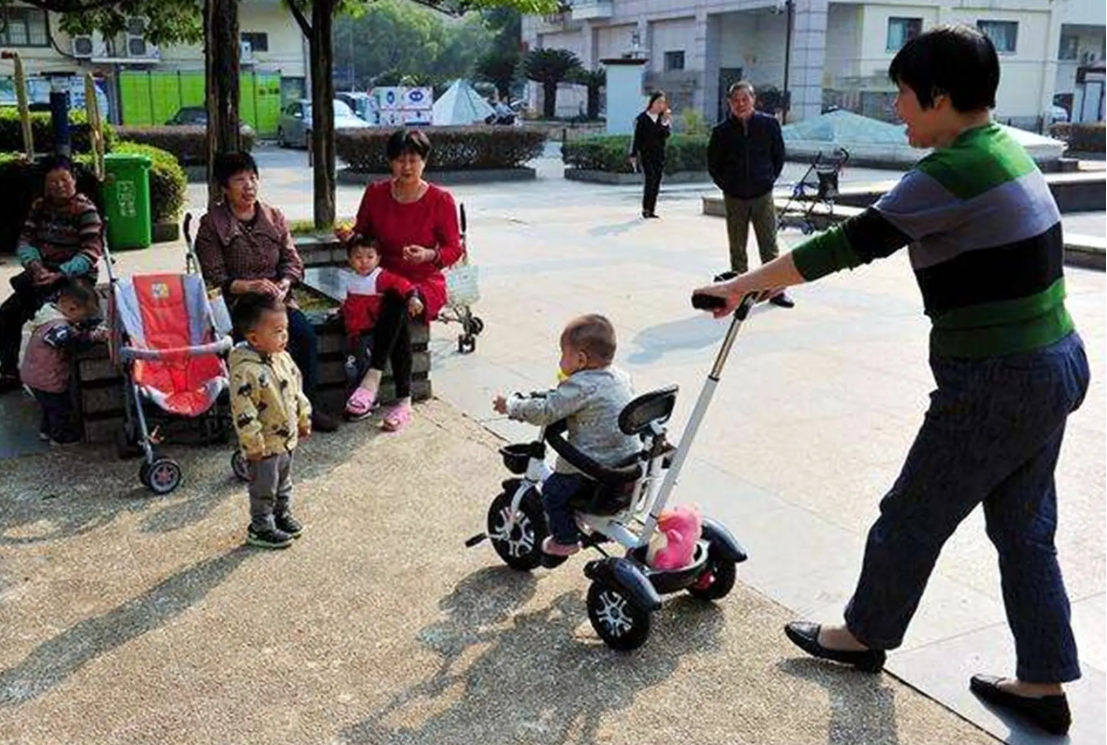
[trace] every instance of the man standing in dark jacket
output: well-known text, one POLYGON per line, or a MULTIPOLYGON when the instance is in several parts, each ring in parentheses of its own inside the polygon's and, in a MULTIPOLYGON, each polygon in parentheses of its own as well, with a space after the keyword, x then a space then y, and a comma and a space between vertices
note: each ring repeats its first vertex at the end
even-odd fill
MULTIPOLYGON (((763 265, 771 261, 779 255, 776 237, 777 224, 772 189, 783 168, 785 152, 780 124, 774 117, 755 111, 755 93, 751 82, 741 81, 731 85, 728 91, 729 116, 713 128, 708 149, 708 169, 714 182, 724 193, 728 239, 732 271, 738 275, 748 271, 747 245, 749 225, 752 221, 763 265)), ((793 308, 794 302, 782 292, 769 299, 774 305, 793 308)))

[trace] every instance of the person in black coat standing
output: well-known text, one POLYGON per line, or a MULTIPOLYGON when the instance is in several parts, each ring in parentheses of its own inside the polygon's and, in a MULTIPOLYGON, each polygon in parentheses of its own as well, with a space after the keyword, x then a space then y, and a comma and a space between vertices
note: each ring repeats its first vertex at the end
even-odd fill
MULTIPOLYGON (((755 93, 751 82, 741 81, 731 85, 728 91, 729 115, 712 130, 708 148, 708 169, 715 184, 723 191, 732 274, 744 274, 748 269, 747 246, 749 225, 752 221, 763 266, 779 255, 776 236, 777 224, 772 189, 785 163, 785 150, 780 123, 773 117, 755 110, 755 93)), ((793 307, 793 301, 781 291, 769 299, 773 304, 783 307, 793 307)))
POLYGON ((661 91, 656 91, 650 96, 647 108, 636 117, 633 138, 629 155, 632 164, 636 169, 640 167, 644 177, 644 188, 642 204, 642 214, 644 218, 658 218, 655 209, 664 167, 666 141, 670 134, 671 115, 665 94, 661 91))

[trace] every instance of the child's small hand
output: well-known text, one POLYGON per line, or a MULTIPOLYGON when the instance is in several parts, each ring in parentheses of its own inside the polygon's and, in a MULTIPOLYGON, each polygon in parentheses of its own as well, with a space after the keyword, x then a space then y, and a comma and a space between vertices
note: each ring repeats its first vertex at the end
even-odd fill
POLYGON ((104 342, 108 340, 110 335, 109 329, 105 326, 98 326, 90 332, 90 339, 95 342, 104 342))
POLYGON ((500 414, 508 414, 508 408, 507 399, 501 395, 497 395, 493 402, 493 410, 500 414))
POLYGON ((312 431, 310 424, 306 425, 301 425, 298 429, 298 435, 300 439, 307 439, 311 437, 312 431))
POLYGON ((424 305, 418 296, 412 296, 408 301, 407 305, 410 316, 415 317, 419 316, 424 311, 424 305))

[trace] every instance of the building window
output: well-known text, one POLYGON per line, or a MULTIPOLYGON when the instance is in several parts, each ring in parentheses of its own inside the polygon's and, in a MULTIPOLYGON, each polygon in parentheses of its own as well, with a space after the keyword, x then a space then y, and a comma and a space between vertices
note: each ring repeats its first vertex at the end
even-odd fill
POLYGON ((45 11, 29 8, 16 8, 8 7, 5 12, 0 12, 0 23, 3 27, 0 33, 0 45, 18 47, 44 47, 49 45, 47 34, 45 11))
POLYGON ((268 34, 263 32, 242 32, 240 35, 241 40, 250 44, 252 52, 268 52, 268 34))
POLYGON ((1063 60, 1073 61, 1077 60, 1078 56, 1079 37, 1075 34, 1070 34, 1062 33, 1060 39, 1058 59, 1063 60))
POLYGON ((989 38, 999 53, 1012 53, 1016 52, 1018 23, 1011 21, 996 21, 980 20, 977 25, 979 30, 989 38))
POLYGON ((666 51, 664 54, 664 72, 685 70, 685 55, 684 51, 666 51))
POLYGON ((886 50, 890 52, 897 52, 909 41, 920 35, 922 28, 922 18, 889 17, 888 24, 886 50))

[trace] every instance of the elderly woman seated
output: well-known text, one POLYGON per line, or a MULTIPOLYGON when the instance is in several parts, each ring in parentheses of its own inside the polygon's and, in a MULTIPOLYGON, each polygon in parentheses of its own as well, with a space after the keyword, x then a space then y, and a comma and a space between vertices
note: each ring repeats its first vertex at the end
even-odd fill
POLYGON ((289 352, 302 374, 304 391, 313 404, 312 423, 314 431, 333 432, 338 426, 337 420, 321 411, 315 400, 318 372, 317 339, 310 322, 296 304, 290 289, 303 278, 303 262, 294 244, 285 218, 279 210, 258 200, 259 178, 256 162, 248 153, 221 154, 214 164, 215 175, 223 191, 223 200, 211 208, 201 220, 196 241, 196 253, 207 285, 221 289, 230 309, 237 297, 249 293, 270 294, 282 298, 288 308, 289 332, 289 352))
POLYGON ((69 159, 59 157, 47 163, 43 196, 33 202, 17 246, 17 256, 24 269, 9 281, 14 291, 0 306, 0 393, 19 388, 18 360, 23 325, 32 318, 45 303, 53 301, 68 278, 85 277, 94 283, 97 275, 97 266, 102 250, 102 223, 95 204, 86 196, 77 192, 75 179, 69 159))

